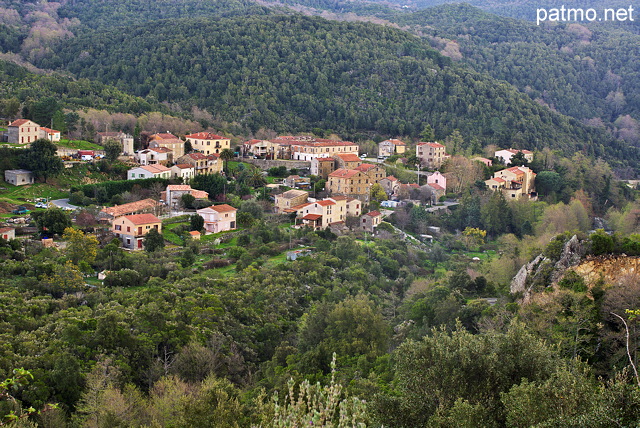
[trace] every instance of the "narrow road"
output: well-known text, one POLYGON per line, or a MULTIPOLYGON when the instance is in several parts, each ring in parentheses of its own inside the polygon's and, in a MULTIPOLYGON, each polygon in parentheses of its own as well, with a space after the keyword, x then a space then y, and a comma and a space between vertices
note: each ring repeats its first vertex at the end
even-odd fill
POLYGON ((68 210, 77 210, 79 207, 69 204, 69 199, 57 199, 59 200, 55 200, 51 201, 52 204, 59 208, 65 209, 68 210))

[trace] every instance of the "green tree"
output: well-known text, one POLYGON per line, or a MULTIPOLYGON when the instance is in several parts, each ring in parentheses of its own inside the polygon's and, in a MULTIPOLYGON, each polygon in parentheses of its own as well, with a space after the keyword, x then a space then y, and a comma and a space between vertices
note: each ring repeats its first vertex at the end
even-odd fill
POLYGON ((105 152, 105 156, 108 161, 112 162, 116 161, 119 156, 122 152, 122 144, 117 141, 112 139, 108 139, 103 145, 105 152))
POLYGON ((387 195, 384 189, 379 183, 376 183, 371 186, 370 191, 370 197, 372 201, 379 202, 383 201, 387 199, 387 195))
POLYGON ((432 142, 435 138, 435 134, 433 128, 428 123, 420 134, 421 141, 428 142, 432 142))
POLYGON ((62 235, 66 229, 72 226, 72 223, 70 217, 66 212, 59 208, 50 208, 42 212, 34 212, 32 215, 41 234, 45 234, 54 235, 52 234, 62 235))
POLYGON ((509 164, 510 167, 519 166, 526 166, 528 165, 528 161, 525 157, 524 153, 520 151, 519 151, 511 157, 509 164))
POLYGON ((195 176, 191 181, 191 186, 196 189, 201 190, 208 192, 210 198, 214 199, 223 194, 227 181, 222 175, 218 174, 201 174, 195 176))
POLYGON ((232 150, 230 149, 224 148, 220 153, 220 158, 224 163, 224 170, 228 175, 228 169, 227 167, 228 161, 233 159, 234 158, 234 154, 232 150))
POLYGON ((22 167, 33 172, 34 176, 38 178, 44 178, 45 184, 48 177, 53 177, 60 173, 63 169, 63 162, 57 155, 57 146, 46 139, 38 139, 32 143, 30 147, 26 149, 20 159, 20 163, 22 167))
POLYGON ((163 236, 157 229, 153 228, 144 236, 143 244, 144 244, 145 251, 150 252, 154 252, 163 249, 165 245, 164 238, 163 236))
POLYGON ((189 209, 193 209, 196 199, 193 195, 189 193, 186 193, 181 196, 181 201, 184 208, 189 209))
POLYGON ((98 245, 98 241, 95 235, 85 233, 70 227, 69 227, 64 230, 62 237, 63 240, 67 241, 67 245, 65 251, 68 256, 73 263, 78 266, 82 262, 90 265, 96 260, 98 245))
POLYGON ((193 231, 199 231, 203 229, 204 225, 204 218, 198 214, 194 214, 189 217, 190 221, 190 230, 193 231))

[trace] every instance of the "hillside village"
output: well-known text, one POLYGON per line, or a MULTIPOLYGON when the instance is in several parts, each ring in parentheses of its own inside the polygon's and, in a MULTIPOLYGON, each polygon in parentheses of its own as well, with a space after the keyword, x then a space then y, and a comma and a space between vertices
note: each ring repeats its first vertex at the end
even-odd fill
MULTIPOLYGON (((240 161, 266 174, 277 165, 279 172, 291 169, 298 173, 276 179, 267 185, 273 206, 269 211, 291 218, 293 227, 308 227, 314 230, 330 229, 337 234, 353 228, 373 233, 378 225, 397 208, 408 204, 447 209, 455 205, 455 199, 450 199, 448 204, 439 206, 447 197, 447 175, 439 171, 451 158, 444 145, 436 142, 417 142, 414 149, 400 139, 387 139, 377 144, 377 156, 362 154, 359 145, 351 142, 308 136, 280 136, 270 139, 252 139, 242 142, 232 152, 231 139, 211 132, 196 132, 179 137, 169 132, 149 134, 134 148, 134 137, 122 132, 97 132, 95 143, 99 145, 115 142, 120 148, 116 161, 128 165, 126 180, 160 179, 169 182, 153 202, 144 204, 138 201, 103 208, 101 214, 111 213, 108 219, 112 235, 121 240, 123 247, 132 250, 144 249, 144 236, 152 229, 162 235, 162 220, 191 212, 204 218, 204 225, 198 233, 209 234, 235 230, 238 226, 236 219, 238 208, 225 203, 213 205, 208 192, 192 188, 189 184, 200 175, 221 175, 230 184, 224 164, 229 161, 240 161), (416 168, 415 182, 404 182, 386 172, 389 166, 407 169, 416 168), (199 208, 193 209, 194 203, 185 203, 185 196, 196 203, 199 208), (416 154, 409 161, 409 149, 416 154), (391 165, 386 161, 390 158, 395 161, 391 165)), ((503 193, 507 199, 536 199, 535 173, 525 166, 514 166, 493 172, 492 177, 484 181, 488 189, 503 193)), ((55 144, 61 141, 60 132, 39 125, 31 120, 17 119, 8 124, 4 139, 10 146, 27 148, 39 138, 55 144)), ((94 162, 104 158, 104 150, 81 150, 70 154, 68 149, 59 146, 57 155, 65 158, 68 168, 76 162, 94 162)), ((17 186, 34 184, 34 177, 28 167, 4 172, 6 182, 17 186)), ((527 150, 504 149, 495 151, 493 158, 504 165, 510 165, 512 157, 517 155, 527 162, 533 161, 533 153, 527 150)), ((476 156, 472 161, 491 168, 492 160, 476 156)))

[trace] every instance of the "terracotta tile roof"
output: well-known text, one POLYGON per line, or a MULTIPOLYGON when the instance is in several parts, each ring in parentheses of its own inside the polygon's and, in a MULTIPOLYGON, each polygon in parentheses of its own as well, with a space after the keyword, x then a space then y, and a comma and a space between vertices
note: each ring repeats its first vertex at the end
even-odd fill
POLYGON ((499 177, 494 177, 492 178, 486 181, 494 180, 492 181, 501 182, 506 182, 505 180, 499 177))
POLYGON ((188 233, 192 236, 198 236, 202 234, 198 231, 191 231, 188 233))
POLYGON ((294 189, 287 191, 277 196, 280 198, 288 199, 292 199, 301 196, 308 195, 308 192, 303 191, 294 189))
POLYGON ((198 139, 207 140, 216 140, 225 139, 222 136, 208 132, 197 132, 199 133, 189 134, 191 135, 186 135, 186 138, 198 139))
POLYGON ((382 215, 379 211, 372 211, 365 214, 366 215, 372 217, 374 217, 382 215))
POLYGON ((245 145, 254 145, 261 142, 262 140, 255 139, 251 139, 243 143, 245 145))
POLYGON ((512 168, 507 168, 506 170, 515 174, 519 175, 524 174, 525 170, 524 172, 520 167, 510 167, 512 168))
POLYGON ((0 228, 0 233, 3 233, 8 232, 14 230, 14 228, 10 227, 2 227, 4 228, 0 228))
POLYGON ((10 127, 18 127, 30 121, 27 119, 18 119, 8 125, 10 127))
POLYGON ((183 156, 186 157, 190 158, 194 160, 200 160, 207 159, 207 156, 201 153, 190 153, 183 156))
POLYGON ((335 160, 334 158, 330 157, 324 157, 315 159, 319 162, 334 162, 335 160))
POLYGON ((419 145, 417 146, 427 145, 434 148, 444 148, 445 146, 441 144, 433 142, 422 142, 417 144, 419 145))
POLYGON ((180 190, 187 191, 192 190, 190 186, 191 185, 168 185, 167 188, 168 191, 182 191, 180 190))
POLYGON ((416 183, 411 183, 407 185, 410 187, 413 188, 419 188, 419 185, 416 183))
POLYGON ((227 204, 220 204, 222 205, 218 205, 210 206, 209 208, 219 213, 237 211, 237 209, 227 204))
POLYGON ((350 178, 362 172, 354 169, 337 169, 337 170, 328 175, 328 177, 341 178, 350 178))
POLYGON ((314 221, 319 219, 322 218, 322 215, 318 214, 308 214, 301 218, 304 220, 310 220, 314 221))
POLYGON ((346 196, 342 195, 336 195, 338 196, 333 196, 329 199, 331 199, 335 201, 348 200, 348 198, 346 196))
POLYGON ((361 159, 355 154, 335 154, 334 156, 339 158, 346 162, 361 162, 361 159))
POLYGON ((436 190, 445 190, 445 188, 438 184, 432 183, 433 184, 428 184, 430 187, 436 190))
POLYGON ((173 139, 178 139, 176 136, 170 133, 158 133, 151 135, 150 138, 152 140, 158 139, 162 140, 173 139))
POLYGON ((162 165, 156 164, 152 165, 148 165, 142 166, 140 168, 152 173, 161 173, 163 172, 170 171, 170 169, 162 165))
POLYGON ((49 134, 60 133, 60 131, 59 131, 44 127, 40 127, 41 130, 49 134))
POLYGON ((368 164, 364 163, 355 168, 354 169, 359 171, 366 172, 371 169, 374 168, 376 168, 376 166, 372 164, 368 164))
POLYGON ((193 169, 194 167, 193 165, 189 164, 178 164, 174 166, 180 169, 193 169))
POLYGON ((316 203, 321 206, 328 206, 337 204, 333 201, 329 200, 324 199, 326 200, 317 201, 316 203))
POLYGON ((172 152, 172 150, 168 148, 164 147, 159 147, 155 148, 151 148, 147 150, 152 151, 158 153, 168 153, 172 152))
POLYGON ((310 203, 302 203, 304 204, 297 205, 290 208, 290 210, 295 211, 297 211, 306 207, 312 204, 310 203))
POLYGON ((125 204, 113 206, 114 207, 104 207, 101 211, 114 217, 118 217, 128 213, 134 213, 137 211, 141 211, 155 207, 157 204, 155 200, 148 198, 142 200, 125 204))
POLYGON ((193 190, 192 188, 191 194, 194 198, 199 199, 207 199, 209 195, 208 192, 200 190, 193 190))
POLYGON ((161 223, 161 220, 152 214, 146 213, 144 214, 136 214, 124 216, 127 220, 131 221, 135 225, 147 224, 154 223, 161 223))

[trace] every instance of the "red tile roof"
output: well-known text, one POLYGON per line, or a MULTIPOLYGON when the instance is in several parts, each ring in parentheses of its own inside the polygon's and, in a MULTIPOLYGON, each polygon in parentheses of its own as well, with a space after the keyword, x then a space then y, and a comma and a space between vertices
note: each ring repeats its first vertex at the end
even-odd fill
POLYGON ((190 186, 191 185, 168 185, 167 188, 167 190, 172 191, 181 191, 181 190, 185 191, 192 190, 190 186))
POLYGON ((335 160, 334 158, 330 157, 324 157, 315 159, 319 162, 334 162, 335 160))
POLYGON ((374 217, 382 215, 379 211, 372 211, 365 214, 366 215, 372 217, 374 217))
POLYGON ((490 180, 492 180, 498 182, 506 182, 505 180, 499 177, 494 177, 489 179, 490 180))
POLYGON ((417 144, 419 145, 417 146, 427 145, 434 148, 444 148, 445 146, 441 144, 433 142, 422 142, 417 144))
POLYGON ((343 160, 345 162, 361 162, 361 159, 355 154, 335 154, 334 156, 339 158, 343 160))
POLYGON ((59 133, 61 132, 59 131, 44 127, 40 127, 40 129, 48 134, 52 134, 59 133))
POLYGON ((322 218, 322 215, 316 214, 308 214, 301 218, 304 220, 310 220, 314 221, 319 219, 322 218))
POLYGON ((3 233, 8 232, 14 230, 14 228, 10 227, 2 227, 4 228, 0 228, 0 233, 3 233))
POLYGON ((198 236, 202 234, 198 231, 191 231, 188 233, 192 236, 198 236))
POLYGON ((189 134, 191 135, 186 135, 186 139, 187 138, 206 140, 216 140, 225 139, 222 136, 208 132, 197 132, 199 133, 189 134))
POLYGON ((377 167, 375 166, 376 165, 363 163, 364 164, 362 164, 355 168, 354 169, 359 171, 366 172, 371 169, 377 167))
POLYGON ((152 173, 160 173, 168 171, 170 171, 170 169, 162 165, 158 164, 153 164, 155 165, 149 165, 141 166, 140 168, 152 173))
POLYGON ((324 206, 335 205, 335 202, 330 200, 328 200, 324 199, 326 200, 317 201, 316 203, 321 206, 324 206))
POLYGON ((135 225, 147 224, 154 223, 161 223, 161 220, 156 217, 155 215, 146 213, 147 214, 136 214, 130 215, 123 217, 130 221, 135 225))
POLYGON ((26 119, 18 119, 8 125, 10 127, 15 127, 20 126, 28 122, 30 120, 26 119))
POLYGON ((194 198, 199 199, 207 199, 209 195, 208 192, 200 190, 193 190, 192 188, 191 193, 191 194, 194 198))
POLYGON ((220 204, 222 205, 218 205, 210 206, 209 208, 219 213, 237 211, 237 209, 227 204, 220 204))
POLYGON ((173 165, 181 169, 193 169, 194 167, 193 165, 189 164, 176 164, 178 165, 173 165))
POLYGON ((147 199, 111 207, 104 207, 101 211, 114 217, 118 217, 128 213, 150 209, 156 206, 157 202, 153 199, 147 198, 147 199))
POLYGON ((337 169, 337 170, 328 175, 328 177, 341 178, 350 178, 362 172, 354 169, 344 169, 340 168, 342 169, 337 169))
POLYGON ((436 190, 445 190, 445 188, 438 184, 432 183, 427 185, 431 186, 430 187, 436 190))
MULTIPOLYGON (((312 204, 310 203, 302 203, 304 204, 297 205, 290 208, 290 210, 295 211, 302 209, 312 204)), ((285 211, 287 211, 286 209, 285 211)))
POLYGON ((157 133, 150 136, 150 139, 154 140, 155 139, 167 140, 168 139, 176 139, 178 138, 174 135, 170 133, 157 133))

